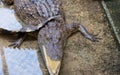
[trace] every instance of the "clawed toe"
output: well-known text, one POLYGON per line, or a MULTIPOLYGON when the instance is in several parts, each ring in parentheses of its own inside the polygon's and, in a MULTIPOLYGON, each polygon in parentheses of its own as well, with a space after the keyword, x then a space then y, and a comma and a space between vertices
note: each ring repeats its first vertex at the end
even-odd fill
POLYGON ((11 46, 15 48, 17 47, 21 47, 20 46, 24 40, 26 36, 23 32, 22 34, 19 34, 19 38, 15 41, 11 41, 13 42, 8 46, 12 47, 11 46))
POLYGON ((17 47, 20 47, 20 41, 14 41, 16 42, 12 42, 9 46, 10 48, 11 46, 15 48, 17 47))
POLYGON ((23 40, 23 38, 19 38, 19 39, 13 42, 8 46, 11 47, 11 46, 15 48, 17 47, 21 47, 20 46, 23 40))
POLYGON ((94 35, 90 34, 89 39, 94 42, 99 42, 100 39, 103 39, 101 38, 96 37, 99 35, 94 35))

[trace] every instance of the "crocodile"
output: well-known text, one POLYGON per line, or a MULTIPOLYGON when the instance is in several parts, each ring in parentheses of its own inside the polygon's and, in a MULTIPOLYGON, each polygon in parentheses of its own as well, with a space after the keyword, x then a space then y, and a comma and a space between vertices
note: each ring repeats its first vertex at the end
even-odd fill
MULTIPOLYGON (((37 26, 40 22, 46 20, 48 18, 55 16, 59 16, 59 17, 49 21, 44 26, 39 29, 38 38, 38 44, 40 49, 42 53, 42 55, 48 70, 50 74, 51 75, 58 75, 59 73, 61 63, 63 54, 63 51, 65 47, 66 40, 74 33, 78 31, 82 33, 86 38, 94 42, 98 41, 98 38, 94 35, 88 32, 86 28, 82 25, 79 23, 74 23, 68 24, 66 21, 64 11, 62 7, 62 2, 61 4, 60 0, 14 0, 14 9, 21 20, 23 20, 27 25, 29 27, 28 25, 32 26, 33 28, 37 26)), ((5 2, 9 0, 3 0, 5 2)), ((20 44, 19 42, 18 46, 20 44)), ((24 28, 23 29, 24 31, 24 28)))

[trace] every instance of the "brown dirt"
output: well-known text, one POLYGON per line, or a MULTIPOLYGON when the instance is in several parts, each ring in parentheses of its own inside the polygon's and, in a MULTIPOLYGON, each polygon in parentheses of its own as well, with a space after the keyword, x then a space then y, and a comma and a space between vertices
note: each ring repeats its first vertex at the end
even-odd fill
MULTIPOLYGON (((103 38, 97 42, 92 42, 85 38, 79 33, 77 33, 72 36, 68 39, 68 42, 64 51, 64 55, 61 68, 60 73, 59 75, 120 75, 120 68, 117 66, 120 66, 119 59, 120 61, 120 52, 118 51, 117 50, 116 45, 109 29, 107 20, 106 20, 104 12, 99 2, 98 1, 86 0, 62 0, 63 5, 66 16, 67 22, 70 23, 75 22, 79 22, 85 26, 91 33, 98 34, 99 32, 99 35, 97 37, 103 38)), ((37 40, 32 38, 28 38, 22 45, 22 47, 33 48, 38 49, 37 40)), ((0 48, 4 46, 7 46, 11 43, 7 41, 14 39, 13 36, 4 35, 0 35, 0 48)))
POLYGON ((98 37, 103 38, 98 42, 92 42, 86 39, 79 33, 75 34, 68 39, 68 42, 65 50, 64 51, 64 56, 62 64, 62 69, 61 67, 60 75, 120 75, 120 68, 116 66, 119 66, 119 52, 117 51, 115 43, 113 38, 111 35, 110 28, 109 30, 107 19, 106 21, 105 15, 100 3, 98 1, 86 0, 62 0, 63 5, 65 10, 66 16, 66 20, 67 18, 68 23, 75 22, 80 22, 91 32, 95 34, 97 34, 99 33, 98 37))

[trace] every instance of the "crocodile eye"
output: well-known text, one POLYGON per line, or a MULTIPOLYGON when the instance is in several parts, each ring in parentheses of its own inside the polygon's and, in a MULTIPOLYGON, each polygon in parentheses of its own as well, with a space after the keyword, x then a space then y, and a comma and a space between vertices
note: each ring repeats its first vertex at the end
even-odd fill
POLYGON ((12 5, 14 2, 14 0, 2 0, 3 3, 7 5, 12 5))

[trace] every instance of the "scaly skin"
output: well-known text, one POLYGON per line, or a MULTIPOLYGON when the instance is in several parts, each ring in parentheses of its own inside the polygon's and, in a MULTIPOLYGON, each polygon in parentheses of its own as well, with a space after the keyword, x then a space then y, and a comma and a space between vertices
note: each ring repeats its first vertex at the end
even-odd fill
POLYGON ((60 5, 57 0, 15 0, 14 3, 16 13, 20 18, 22 20, 27 24, 32 25, 37 25, 42 21, 43 21, 48 18, 54 16, 56 16, 60 14, 61 16, 62 12, 61 14, 61 8, 59 7, 60 5))
POLYGON ((58 75, 60 67, 63 54, 63 52, 67 38, 73 33, 77 31, 81 31, 82 34, 87 38, 93 41, 97 41, 97 38, 93 35, 88 32, 85 28, 85 27, 81 25, 78 23, 74 23, 67 25, 65 19, 64 13, 62 7, 62 6, 58 0, 14 0, 14 4, 16 13, 20 18, 21 19, 27 24, 36 26, 37 25, 42 21, 43 21, 48 18, 54 16, 60 15, 62 17, 58 17, 61 19, 53 20, 49 21, 45 26, 40 29, 38 36, 38 43, 40 48, 45 62, 47 67, 50 74, 51 75, 58 75))

